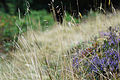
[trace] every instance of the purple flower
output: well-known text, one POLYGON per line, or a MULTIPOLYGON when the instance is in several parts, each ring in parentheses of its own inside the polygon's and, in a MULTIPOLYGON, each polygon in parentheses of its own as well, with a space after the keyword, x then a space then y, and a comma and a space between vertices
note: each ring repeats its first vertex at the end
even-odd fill
MULTIPOLYGON (((90 62, 86 61, 86 63, 90 64, 89 67, 89 71, 94 71, 99 72, 97 71, 105 72, 104 69, 104 68, 108 70, 109 71, 113 72, 117 72, 118 74, 119 70, 119 68, 120 54, 119 56, 120 52, 120 32, 118 36, 116 32, 118 32, 117 28, 114 29, 112 29, 108 32, 102 33, 104 32, 100 32, 100 36, 103 37, 107 38, 106 39, 102 45, 101 46, 101 43, 99 47, 101 48, 95 48, 93 46, 92 50, 93 49, 91 53, 95 53, 91 55, 93 55, 91 59, 91 57, 89 58, 88 56, 88 58, 90 62), (98 49, 99 49, 101 50, 99 51, 98 49)), ((78 69, 79 62, 77 61, 80 61, 79 58, 75 59, 75 60, 73 59, 74 64, 75 62, 77 66, 76 66, 78 69)), ((82 51, 81 54, 87 57, 86 55, 85 55, 87 51, 86 50, 86 49, 82 51)), ((86 66, 85 64, 84 66, 86 66)), ((75 64, 74 65, 75 67, 75 64)))

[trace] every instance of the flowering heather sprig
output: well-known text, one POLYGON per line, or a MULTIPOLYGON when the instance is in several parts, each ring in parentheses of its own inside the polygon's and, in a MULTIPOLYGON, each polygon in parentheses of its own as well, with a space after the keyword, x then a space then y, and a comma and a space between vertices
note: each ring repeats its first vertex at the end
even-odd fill
MULTIPOLYGON (((93 44, 93 46, 84 50, 83 50, 79 53, 82 57, 82 58, 86 57, 89 61, 85 61, 89 64, 89 68, 88 70, 90 73, 94 71, 95 72, 100 72, 104 74, 107 72, 115 73, 119 73, 119 67, 120 55, 119 57, 120 51, 120 34, 119 30, 120 31, 119 27, 117 28, 118 27, 114 28, 110 27, 108 31, 106 32, 102 32, 100 33, 100 37, 98 39, 100 38, 104 38, 103 43, 104 44, 100 44, 99 41, 96 40, 93 44)), ((75 68, 78 68, 82 66, 79 66, 80 60, 81 62, 81 56, 79 59, 77 56, 77 60, 74 56, 73 61, 73 68, 76 64, 78 66, 75 68)))

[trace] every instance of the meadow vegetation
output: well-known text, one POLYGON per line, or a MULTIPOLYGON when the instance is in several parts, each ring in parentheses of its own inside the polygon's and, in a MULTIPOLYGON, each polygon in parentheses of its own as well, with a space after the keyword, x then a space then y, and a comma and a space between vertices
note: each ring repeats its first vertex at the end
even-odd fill
POLYGON ((0 80, 55 80, 94 80, 92 79, 99 80, 110 79, 115 80, 119 80, 119 61, 118 57, 119 51, 119 31, 118 27, 120 27, 120 13, 118 10, 115 15, 114 13, 103 14, 91 11, 88 15, 89 16, 83 16, 83 18, 79 20, 78 20, 66 13, 65 17, 63 21, 63 24, 59 24, 55 23, 52 17, 52 15, 43 10, 44 11, 32 11, 25 16, 21 17, 11 16, 7 14, 2 14, 1 19, 0 28, 4 30, 2 30, 1 40, 6 42, 2 42, 5 46, 4 48, 7 53, 1 56, 0 61, 0 80), (102 64, 98 61, 103 61, 107 56, 111 61, 110 63, 108 60, 108 64, 105 65, 105 60, 102 64), (109 69, 105 71, 103 68, 107 68, 109 69), (81 53, 85 53, 84 52, 86 53, 81 56, 81 53), (98 63, 95 63, 97 59, 98 63), (11 47, 12 45, 12 49, 10 52, 11 47), (103 34, 101 34, 102 31, 103 34), (105 32, 106 35, 104 35, 105 32), (107 52, 107 54, 104 53, 107 52), (114 59, 112 58, 115 57, 114 59), (92 61, 90 62, 87 61, 92 61), (110 66, 113 65, 112 67, 110 66))

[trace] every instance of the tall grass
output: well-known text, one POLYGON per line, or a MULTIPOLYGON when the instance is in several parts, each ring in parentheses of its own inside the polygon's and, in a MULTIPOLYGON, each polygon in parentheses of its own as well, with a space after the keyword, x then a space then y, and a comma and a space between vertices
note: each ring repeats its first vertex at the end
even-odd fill
MULTIPOLYGON (((73 54, 67 54, 70 52, 66 52, 80 42, 82 41, 86 41, 90 40, 95 36, 97 35, 99 31, 103 31, 107 29, 110 26, 114 26, 118 24, 120 24, 120 13, 118 10, 117 14, 107 14, 109 15, 98 14, 97 16, 93 17, 88 17, 88 19, 84 20, 79 24, 75 24, 71 22, 69 23, 65 22, 64 21, 62 25, 58 24, 57 24, 53 26, 54 28, 48 31, 42 32, 38 30, 35 31, 31 29, 26 32, 18 37, 18 42, 15 43, 16 46, 15 46, 17 50, 10 52, 9 53, 7 57, 4 57, 4 56, 0 58, 0 71, 1 69, 0 75, 0 79, 3 80, 85 80, 88 75, 85 74, 86 72, 79 77, 76 73, 74 73, 72 65, 72 61, 71 56, 73 54)), ((83 65, 81 65, 81 70, 83 69, 83 65)), ((34 23, 34 21, 31 21, 31 23, 34 23)), ((86 59, 84 58, 83 58, 84 60, 86 59)))

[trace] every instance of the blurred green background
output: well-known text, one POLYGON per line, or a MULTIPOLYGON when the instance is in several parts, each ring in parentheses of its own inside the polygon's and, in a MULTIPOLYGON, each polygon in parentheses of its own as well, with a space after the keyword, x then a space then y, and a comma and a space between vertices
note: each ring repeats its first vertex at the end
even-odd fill
MULTIPOLYGON (((72 22, 78 23, 80 22, 78 18, 80 17, 79 13, 85 14, 89 12, 91 10, 89 9, 95 10, 99 7, 101 3, 103 4, 103 8, 106 9, 110 10, 112 5, 111 4, 113 4, 115 8, 118 8, 119 10, 120 0, 91 0, 93 1, 87 0, 0 0, 0 49, 6 49, 3 51, 8 51, 11 49, 11 45, 14 45, 13 41, 17 41, 18 35, 21 35, 22 33, 27 31, 27 29, 31 28, 35 30, 38 29, 41 31, 45 31, 51 29, 52 27, 55 23, 55 21, 58 21, 62 23, 63 20, 68 21, 66 22, 72 21, 72 22), (110 4, 108 4, 109 2, 110 4), (55 15, 54 13, 55 11, 55 15), (73 19, 74 18, 74 22, 73 19), (63 18, 64 16, 64 19, 63 18)), ((92 13, 92 15, 96 15, 96 13, 92 13)))

